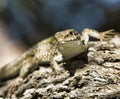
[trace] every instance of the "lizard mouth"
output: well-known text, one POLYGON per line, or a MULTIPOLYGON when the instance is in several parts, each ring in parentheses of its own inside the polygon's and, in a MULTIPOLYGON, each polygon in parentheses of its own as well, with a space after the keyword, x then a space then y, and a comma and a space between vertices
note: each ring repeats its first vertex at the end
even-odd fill
POLYGON ((60 42, 63 43, 69 43, 67 44, 71 43, 71 44, 76 42, 80 42, 81 40, 81 38, 79 37, 76 38, 66 39, 63 41, 60 42))

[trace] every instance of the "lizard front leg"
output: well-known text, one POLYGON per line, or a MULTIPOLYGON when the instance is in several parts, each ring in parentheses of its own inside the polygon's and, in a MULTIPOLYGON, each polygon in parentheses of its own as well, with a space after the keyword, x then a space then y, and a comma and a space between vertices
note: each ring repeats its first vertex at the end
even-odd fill
POLYGON ((81 41, 83 41, 86 46, 89 40, 89 36, 99 39, 100 41, 107 40, 110 38, 111 38, 112 35, 116 35, 115 34, 113 29, 102 32, 99 32, 93 29, 91 29, 85 28, 81 33, 81 41))
POLYGON ((56 74, 60 74, 64 71, 64 67, 62 66, 65 65, 61 62, 63 62, 63 55, 60 53, 59 53, 53 57, 53 61, 52 59, 50 66, 51 64, 52 69, 56 74))

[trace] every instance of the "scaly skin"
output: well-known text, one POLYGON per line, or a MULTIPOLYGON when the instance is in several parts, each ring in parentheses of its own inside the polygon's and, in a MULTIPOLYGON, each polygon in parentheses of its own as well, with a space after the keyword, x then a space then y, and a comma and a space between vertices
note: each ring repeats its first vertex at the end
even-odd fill
POLYGON ((113 30, 109 30, 102 33, 99 33, 98 31, 91 29, 84 29, 81 33, 81 34, 76 31, 73 29, 67 29, 69 30, 60 31, 62 32, 57 32, 55 35, 48 38, 42 41, 37 44, 32 48, 19 57, 13 61, 7 64, 1 68, 0 69, 0 80, 9 79, 18 75, 23 78, 32 70, 38 66, 38 64, 43 65, 48 64, 52 64, 56 72, 57 72, 59 67, 56 67, 57 62, 61 62, 65 60, 67 60, 83 52, 87 50, 89 40, 89 36, 91 36, 101 40, 101 41, 105 39, 109 34, 113 34, 113 30))

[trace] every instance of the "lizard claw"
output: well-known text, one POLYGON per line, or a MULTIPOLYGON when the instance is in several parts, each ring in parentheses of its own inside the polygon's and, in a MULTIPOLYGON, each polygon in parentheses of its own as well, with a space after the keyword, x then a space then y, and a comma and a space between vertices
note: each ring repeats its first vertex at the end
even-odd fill
POLYGON ((114 37, 116 33, 114 31, 116 30, 113 29, 111 29, 100 33, 100 39, 101 41, 108 40, 113 37, 114 37))
POLYGON ((19 78, 14 79, 14 83, 13 80, 8 86, 7 96, 11 96, 12 93, 14 93, 14 91, 17 86, 19 82, 23 80, 21 77, 17 77, 19 78))

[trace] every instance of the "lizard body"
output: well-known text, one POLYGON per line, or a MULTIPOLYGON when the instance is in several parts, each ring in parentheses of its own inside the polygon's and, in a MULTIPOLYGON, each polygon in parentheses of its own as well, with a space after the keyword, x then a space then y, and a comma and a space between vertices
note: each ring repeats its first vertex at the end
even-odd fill
MULTIPOLYGON (((54 65, 58 63, 56 62, 61 62, 65 60, 67 60, 87 50, 89 40, 89 36, 91 36, 99 39, 102 40, 108 35, 106 34, 112 34, 112 31, 114 30, 109 30, 105 32, 101 33, 98 32, 98 31, 90 29, 84 29, 81 34, 76 31, 73 29, 69 29, 67 30, 63 30, 65 31, 58 32, 53 36, 50 37, 40 42, 34 46, 34 47, 30 49, 22 55, 13 61, 7 64, 1 68, 0 69, 0 80, 8 79, 12 77, 17 76, 19 73, 19 76, 23 78, 24 77, 28 74, 28 72, 35 68, 38 64, 42 65, 43 64, 50 64, 54 65)), ((52 67, 55 68, 57 67, 52 67)))

